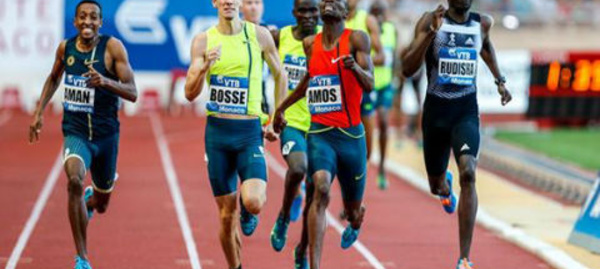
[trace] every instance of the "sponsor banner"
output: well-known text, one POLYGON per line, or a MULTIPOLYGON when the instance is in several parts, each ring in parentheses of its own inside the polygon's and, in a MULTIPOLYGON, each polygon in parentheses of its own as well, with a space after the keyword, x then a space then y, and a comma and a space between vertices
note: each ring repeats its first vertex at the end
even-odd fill
POLYGON ((511 102, 505 106, 501 106, 500 97, 497 91, 497 87, 494 83, 495 79, 486 64, 481 60, 479 61, 478 76, 477 82, 478 84, 478 95, 480 114, 522 114, 527 111, 528 103, 528 95, 530 84, 532 54, 526 50, 508 50, 506 51, 497 51, 497 59, 502 74, 507 78, 507 82, 506 86, 511 93, 513 98, 511 102))
POLYGON ((16 72, 44 70, 49 70, 54 59, 56 49, 62 38, 63 0, 23 0, 19 1, 11 0, 0 0, 0 59, 0 69, 4 75, 9 71, 16 72))
MULTIPOLYGON (((128 51, 132 66, 135 70, 166 71, 178 68, 187 68, 190 61, 190 47, 194 36, 217 23, 217 11, 212 5, 212 1, 204 0, 112 0, 102 2, 104 24, 101 29, 101 33, 114 36, 121 39, 128 51)), ((293 23, 291 13, 293 1, 265 0, 264 5, 269 8, 265 9, 264 20, 270 24, 280 26, 293 23)), ((73 17, 78 0, 66 0, 64 21, 66 38, 76 35, 76 30, 72 25, 73 17)))

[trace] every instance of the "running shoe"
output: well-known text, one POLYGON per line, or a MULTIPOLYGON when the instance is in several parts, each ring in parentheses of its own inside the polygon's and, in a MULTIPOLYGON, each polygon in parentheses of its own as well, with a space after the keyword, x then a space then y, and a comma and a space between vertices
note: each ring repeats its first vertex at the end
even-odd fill
POLYGON ((385 175, 385 173, 381 173, 378 175, 377 184, 379 189, 381 190, 385 190, 389 187, 389 183, 385 175))
POLYGON ((89 264, 88 260, 86 260, 77 255, 75 258, 75 265, 74 269, 92 269, 91 265, 89 264))
POLYGON ((457 204, 457 200, 456 196, 453 192, 453 176, 451 172, 447 171, 446 174, 446 183, 448 184, 449 188, 449 194, 448 196, 444 196, 440 195, 439 197, 444 209, 448 214, 453 214, 456 210, 457 204))
POLYGON ((466 258, 462 258, 464 259, 459 259, 458 263, 457 264, 456 269, 474 269, 473 266, 473 264, 466 258))
POLYGON ((276 221, 274 226, 271 232, 270 241, 271 239, 271 245, 274 249, 275 251, 280 252, 284 247, 286 243, 287 237, 287 233, 289 225, 290 220, 285 218, 280 214, 276 221))
POLYGON ((292 205, 290 209, 290 219, 292 222, 296 222, 300 217, 302 210, 302 206, 303 198, 305 194, 305 185, 304 180, 301 184, 301 191, 294 199, 292 205))
POLYGON ((87 203, 91 198, 93 194, 93 190, 92 186, 89 186, 85 188, 84 193, 84 201, 86 205, 87 210, 87 214, 88 222, 93 216, 93 212, 94 214, 93 208, 87 208, 87 203))
POLYGON ((295 265, 295 269, 310 269, 309 263, 308 262, 308 258, 306 254, 305 252, 305 254, 301 256, 298 254, 299 250, 298 246, 297 246, 294 251, 294 257, 295 265))
POLYGON ((352 225, 348 225, 345 229, 342 235, 341 244, 342 249, 347 249, 357 240, 359 233, 360 229, 355 229, 350 226, 352 225))

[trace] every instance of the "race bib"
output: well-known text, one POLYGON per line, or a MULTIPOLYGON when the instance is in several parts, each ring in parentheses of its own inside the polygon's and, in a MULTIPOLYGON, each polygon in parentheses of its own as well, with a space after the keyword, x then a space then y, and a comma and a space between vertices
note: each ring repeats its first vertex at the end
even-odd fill
POLYGON ((67 74, 64 82, 65 86, 64 91, 64 98, 63 105, 65 110, 71 112, 75 112, 94 113, 94 103, 95 89, 87 87, 87 82, 88 78, 74 75, 67 74))
POLYGON ((342 97, 339 76, 335 75, 328 75, 324 76, 317 76, 310 79, 309 86, 307 93, 307 99, 309 110, 311 114, 317 114, 340 111, 342 110, 342 97))
POLYGON ((209 91, 209 99, 206 105, 207 111, 229 114, 240 114, 245 115, 248 111, 248 93, 249 83, 247 78, 218 76, 213 74, 210 78, 209 91))
POLYGON ((285 55, 283 66, 288 75, 288 90, 294 90, 297 86, 306 73, 306 57, 301 57, 289 55, 285 55))
POLYGON ((450 84, 464 86, 470 86, 475 85, 476 81, 477 67, 478 61, 476 49, 466 48, 450 48, 442 47, 439 52, 438 83, 444 85, 450 84))

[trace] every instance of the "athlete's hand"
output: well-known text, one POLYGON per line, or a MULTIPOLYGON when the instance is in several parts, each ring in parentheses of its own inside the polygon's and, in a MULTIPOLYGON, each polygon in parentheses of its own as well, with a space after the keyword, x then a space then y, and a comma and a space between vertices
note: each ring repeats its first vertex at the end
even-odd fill
POLYGON ((504 84, 500 84, 499 86, 498 84, 498 93, 500 94, 501 98, 501 104, 504 106, 509 103, 512 99, 512 95, 511 94, 505 86, 504 84))
POLYGON ((340 57, 343 64, 344 68, 348 69, 353 70, 357 69, 358 65, 353 56, 351 55, 345 55, 340 57))
POLYGON ((43 117, 41 114, 35 113, 33 121, 30 126, 29 129, 29 142, 30 144, 39 141, 39 138, 43 124, 43 117))
POLYGON ((91 88, 102 87, 106 85, 106 78, 96 71, 92 65, 88 65, 88 67, 89 71, 82 75, 85 77, 88 77, 87 84, 87 86, 91 88))
POLYGON ((221 56, 221 51, 222 45, 219 45, 211 49, 206 53, 205 58, 205 62, 203 68, 205 70, 207 70, 211 68, 214 64, 221 56))
POLYGON ((273 142, 277 141, 279 136, 278 135, 274 130, 272 124, 270 124, 266 126, 265 135, 265 137, 268 141, 273 142))
POLYGON ((274 116, 272 124, 274 132, 278 134, 284 129, 287 124, 287 123, 284 117, 284 113, 279 111, 280 110, 276 110, 274 114, 274 116))
POLYGON ((433 12, 432 16, 433 15, 430 27, 430 29, 436 32, 441 28, 443 22, 443 18, 447 10, 441 3, 433 12))

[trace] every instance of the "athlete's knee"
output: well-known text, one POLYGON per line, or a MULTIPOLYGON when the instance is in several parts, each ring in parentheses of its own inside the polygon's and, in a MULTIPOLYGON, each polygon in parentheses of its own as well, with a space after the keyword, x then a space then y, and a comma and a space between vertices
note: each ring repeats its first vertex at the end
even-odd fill
POLYGON ((259 214, 265 202, 263 198, 256 196, 250 196, 248 197, 244 197, 243 199, 243 203, 246 210, 250 213, 255 215, 259 214))
POLYGON ((462 156, 460 162, 459 166, 460 174, 460 180, 461 186, 466 187, 470 186, 474 184, 475 184, 476 178, 476 162, 474 158, 470 156, 462 156))
POLYGON ((321 180, 319 180, 315 187, 315 195, 314 200, 313 202, 317 203, 317 205, 321 207, 325 207, 328 205, 330 198, 330 186, 329 182, 325 179, 321 180))
POLYGON ((83 193, 83 177, 80 175, 77 174, 73 175, 69 175, 68 178, 68 183, 67 188, 68 186, 68 192, 70 195, 81 196, 83 193))
POLYGON ((299 181, 303 179, 305 177, 307 170, 307 165, 304 163, 291 163, 289 169, 290 177, 295 181, 299 181))
POLYGON ((235 217, 235 210, 229 209, 223 209, 219 211, 220 215, 220 219, 221 227, 226 231, 232 231, 233 229, 232 227, 234 223, 235 217))

